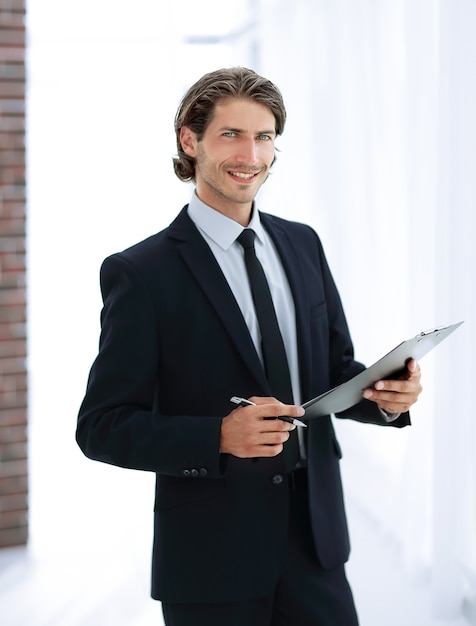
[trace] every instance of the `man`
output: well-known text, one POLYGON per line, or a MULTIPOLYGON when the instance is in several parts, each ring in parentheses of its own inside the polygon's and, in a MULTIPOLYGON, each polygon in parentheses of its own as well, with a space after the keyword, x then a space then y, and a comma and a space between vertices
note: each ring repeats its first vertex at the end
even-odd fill
MULTIPOLYGON (((178 155, 173 164, 181 180, 193 180, 197 188, 190 202, 167 229, 104 261, 100 274, 104 304, 99 355, 93 365, 78 420, 77 440, 87 457, 124 467, 152 471, 157 475, 153 560, 152 596, 162 601, 165 623, 174 626, 354 626, 358 621, 344 568, 350 550, 339 470, 340 451, 330 417, 312 419, 305 429, 281 418, 304 416, 299 404, 354 376, 364 368, 355 359, 343 310, 318 237, 311 228, 258 212, 253 198, 268 176, 275 157, 275 138, 283 132, 286 115, 280 92, 271 82, 244 68, 233 68, 205 74, 184 96, 176 117, 178 155), (260 300, 268 286, 254 287, 256 264, 255 249, 275 305, 262 317, 260 300), (255 404, 232 408, 230 398, 238 393, 255 404), (267 333, 279 333, 270 343, 267 333), (286 355, 275 351, 282 344, 286 355)), ((361 402, 340 417, 399 427, 409 424, 408 410, 421 392, 419 366, 412 361, 401 380, 378 381, 361 402)))

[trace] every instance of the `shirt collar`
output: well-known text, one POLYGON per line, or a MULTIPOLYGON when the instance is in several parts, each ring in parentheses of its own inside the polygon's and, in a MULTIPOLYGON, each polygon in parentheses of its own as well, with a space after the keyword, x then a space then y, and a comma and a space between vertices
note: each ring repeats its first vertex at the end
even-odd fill
MULTIPOLYGON (((243 230, 243 226, 202 202, 195 191, 188 206, 188 214, 197 227, 209 237, 224 250, 227 251, 243 230)), ((253 203, 252 216, 248 227, 254 230, 261 243, 264 243, 264 231, 260 219, 259 212, 256 207, 255 203, 253 203)))

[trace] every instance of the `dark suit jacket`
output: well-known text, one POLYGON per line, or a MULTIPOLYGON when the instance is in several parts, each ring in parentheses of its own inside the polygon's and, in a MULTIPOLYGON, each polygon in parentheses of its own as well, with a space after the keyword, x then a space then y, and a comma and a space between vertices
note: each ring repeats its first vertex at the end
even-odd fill
MULTIPOLYGON (((124 251, 105 260, 101 270, 101 286, 104 303, 99 354, 92 367, 85 397, 78 417, 77 440, 84 453, 90 458, 124 467, 152 471, 157 474, 153 560, 152 596, 168 602, 204 602, 246 599, 269 593, 277 581, 286 547, 288 494, 283 455, 271 459, 243 460, 219 453, 221 418, 231 411, 230 396, 271 396, 265 375, 236 301, 210 249, 190 219, 185 207, 169 228, 124 251)), ((261 221, 275 242, 287 274, 295 302, 302 398, 311 398, 357 374, 364 367, 356 361, 341 303, 316 233, 308 227, 262 213, 261 221)), ((308 429, 309 492, 313 532, 318 558, 325 569, 344 563, 349 555, 349 543, 339 468, 340 452, 330 417, 312 420, 308 429)), ((364 400, 344 416, 384 425, 384 420, 374 404, 364 400)), ((406 414, 391 425, 404 426, 410 422, 406 414)))

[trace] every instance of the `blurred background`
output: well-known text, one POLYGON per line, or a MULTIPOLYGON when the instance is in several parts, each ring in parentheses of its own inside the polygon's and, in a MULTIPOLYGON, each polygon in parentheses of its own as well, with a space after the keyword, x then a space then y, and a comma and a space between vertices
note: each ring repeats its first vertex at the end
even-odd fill
MULTIPOLYGON (((348 571, 363 626, 465 626, 476 623, 476 429, 473 411, 476 294, 474 289, 476 204, 476 3, 472 0, 236 0, 231 4, 221 1, 85 0, 0 0, 0 65, 5 78, 12 57, 20 62, 11 33, 26 26, 26 239, 28 455, 28 497, 21 534, 9 532, 0 553, 0 620, 3 626, 133 625, 161 624, 160 604, 148 599, 154 476, 89 462, 74 443, 76 418, 98 342, 101 304, 98 275, 102 259, 169 225, 194 190, 174 177, 171 163, 176 148, 172 121, 182 93, 205 72, 230 65, 248 66, 274 81, 283 92, 289 116, 274 172, 257 197, 260 209, 311 224, 320 235, 344 303, 358 359, 370 364, 399 343, 423 330, 464 320, 464 326, 422 361, 424 393, 412 413, 413 428, 397 431, 335 420, 344 455, 342 463, 353 549, 348 571)), ((8 132, 12 97, 6 92, 1 101, 2 133, 8 132)), ((0 517, 10 519, 13 497, 0 493, 0 517)), ((12 408, 0 409, 0 426, 10 423, 12 408)), ((12 184, 2 178, 2 211, 12 184)), ((7 451, 0 456, 0 480, 6 473, 7 451)), ((1 251, 12 238, 3 233, 1 251)))

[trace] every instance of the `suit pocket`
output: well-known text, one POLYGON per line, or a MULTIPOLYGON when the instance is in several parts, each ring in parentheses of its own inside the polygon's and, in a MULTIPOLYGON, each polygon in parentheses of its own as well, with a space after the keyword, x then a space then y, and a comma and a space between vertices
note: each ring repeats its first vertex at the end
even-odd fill
POLYGON ((311 320, 316 320, 323 317, 327 316, 327 303, 326 301, 322 302, 322 303, 311 308, 310 314, 311 320))
POLYGON ((187 505, 209 499, 217 498, 223 494, 224 484, 224 480, 219 478, 181 478, 177 477, 160 475, 157 479, 155 509, 162 511, 187 505))

